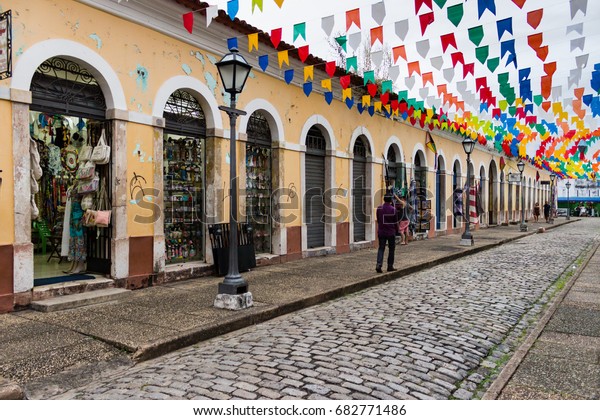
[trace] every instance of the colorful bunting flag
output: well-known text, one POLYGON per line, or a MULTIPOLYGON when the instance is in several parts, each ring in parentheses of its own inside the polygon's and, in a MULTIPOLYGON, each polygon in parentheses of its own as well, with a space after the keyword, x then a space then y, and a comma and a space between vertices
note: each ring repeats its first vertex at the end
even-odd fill
POLYGON ((386 15, 385 5, 384 1, 380 1, 380 2, 373 4, 371 8, 373 20, 379 25, 382 25, 384 19, 386 15))
POLYGON ((371 46, 373 46, 376 41, 379 41, 383 46, 383 28, 384 27, 381 26, 373 28, 370 30, 371 40, 371 46))
POLYGON ((332 83, 331 79, 323 79, 321 82, 321 87, 331 92, 332 90, 332 83))
POLYGON ((268 55, 262 55, 261 57, 260 55, 258 59, 259 65, 263 71, 267 71, 266 70, 268 67, 269 63, 269 59, 268 55))
POLYGON ((435 13, 431 12, 419 16, 419 20, 421 28, 421 32, 423 36, 428 26, 434 22, 434 14, 435 13))
POLYGON ((285 82, 289 85, 292 81, 294 77, 294 69, 289 69, 284 71, 284 78, 285 82))
POLYGON ((229 16, 232 21, 234 20, 239 10, 239 0, 229 0, 227 3, 227 12, 229 16))
POLYGON ((304 67, 304 81, 306 82, 308 79, 313 80, 314 78, 314 67, 315 66, 312 65, 304 67))
POLYGON ((303 64, 305 62, 309 54, 309 46, 307 45, 303 46, 298 48, 298 54, 299 58, 303 64))
POLYGON ((538 10, 531 11, 527 13, 527 21, 530 26, 536 30, 540 23, 543 16, 543 9, 536 9, 538 10))
POLYGON ((458 49, 456 42, 455 36, 453 32, 440 36, 443 52, 445 53, 448 46, 452 46, 456 49, 458 49))
POLYGON ((326 71, 330 78, 334 76, 336 69, 336 62, 334 61, 329 61, 331 62, 327 62, 325 67, 326 71))
POLYGON ((186 30, 191 34, 193 29, 194 19, 193 12, 190 12, 183 14, 183 24, 186 30))
POLYGON ((458 27, 463 17, 464 13, 463 5, 464 4, 460 3, 459 4, 452 6, 448 7, 447 12, 448 19, 452 22, 455 27, 458 27))
POLYGON ((289 67, 289 61, 288 50, 284 50, 286 51, 279 51, 278 54, 278 58, 279 68, 283 68, 282 67, 284 63, 288 65, 289 67))
POLYGON ((350 10, 346 12, 346 31, 350 31, 349 30, 353 23, 354 24, 356 25, 358 29, 361 29, 360 18, 360 9, 358 8, 356 9, 350 10))
POLYGON ((482 18, 481 17, 486 10, 489 10, 492 14, 496 15, 496 11, 495 0, 478 0, 478 16, 480 20, 482 18))
POLYGON ((255 7, 258 7, 261 12, 263 11, 263 0, 252 0, 252 12, 254 15, 255 7))
POLYGON ((253 33, 255 34, 248 34, 248 48, 249 52, 252 52, 254 48, 255 49, 258 51, 258 33, 253 33))
POLYGON ((294 24, 293 29, 293 39, 294 43, 296 41, 298 37, 302 37, 306 42, 306 24, 307 23, 303 22, 302 23, 294 24))
POLYGON ((274 48, 277 49, 282 37, 282 28, 278 28, 276 29, 272 29, 270 35, 270 39, 274 48))
POLYGON ((323 17, 322 20, 321 26, 323 30, 328 37, 331 36, 332 31, 335 23, 334 15, 329 15, 331 16, 323 17))

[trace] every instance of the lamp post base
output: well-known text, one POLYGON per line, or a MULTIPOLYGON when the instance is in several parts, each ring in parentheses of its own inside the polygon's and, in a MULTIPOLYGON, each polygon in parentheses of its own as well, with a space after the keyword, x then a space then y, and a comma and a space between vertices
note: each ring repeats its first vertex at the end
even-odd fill
POLYGON ((520 232, 527 232, 528 230, 528 226, 525 224, 521 224, 520 227, 520 232))
POLYGON ((238 310, 245 309, 249 308, 253 306, 253 300, 252 293, 248 292, 241 294, 218 294, 215 299, 214 303, 214 307, 223 309, 232 310, 238 310))
POLYGON ((463 246, 472 246, 474 245, 474 241, 472 235, 468 234, 463 234, 461 238, 460 245, 463 246))

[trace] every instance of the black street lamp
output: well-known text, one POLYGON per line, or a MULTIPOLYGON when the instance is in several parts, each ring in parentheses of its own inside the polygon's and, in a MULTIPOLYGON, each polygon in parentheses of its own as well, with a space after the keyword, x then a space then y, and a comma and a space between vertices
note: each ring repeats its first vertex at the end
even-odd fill
POLYGON ((470 169, 470 155, 473 151, 475 146, 475 142, 472 138, 468 137, 462 141, 462 145, 464 150, 467 155, 467 170, 466 193, 466 205, 464 205, 464 210, 466 222, 465 230, 461 238, 460 245, 470 246, 474 246, 474 241, 472 235, 470 231, 470 216, 469 212, 470 176, 471 178, 470 169))
POLYGON ((218 293, 214 306, 234 310, 246 308, 252 306, 252 296, 248 289, 248 282, 239 274, 238 259, 238 245, 237 204, 238 200, 236 168, 237 164, 236 151, 236 137, 235 133, 237 116, 246 115, 245 111, 236 109, 236 96, 243 91, 247 79, 252 67, 243 56, 239 54, 237 48, 231 48, 229 53, 224 56, 216 65, 225 91, 230 94, 230 107, 219 106, 219 109, 227 113, 230 120, 230 195, 229 236, 229 253, 228 272, 223 281, 218 286, 218 293))
POLYGON ((567 182, 565 185, 567 189, 567 211, 566 220, 570 220, 570 186, 571 186, 570 182, 567 181, 567 182))
POLYGON ((551 201, 551 209, 550 214, 549 223, 553 224, 554 222, 553 218, 555 210, 554 205, 554 182, 556 178, 556 174, 552 173, 551 175, 550 173, 551 187, 551 195, 550 193, 551 201))
POLYGON ((520 232, 524 232, 528 231, 528 227, 525 221, 525 206, 524 183, 523 174, 525 166, 525 162, 521 160, 517 163, 517 167, 520 173, 521 189, 521 211, 520 232))

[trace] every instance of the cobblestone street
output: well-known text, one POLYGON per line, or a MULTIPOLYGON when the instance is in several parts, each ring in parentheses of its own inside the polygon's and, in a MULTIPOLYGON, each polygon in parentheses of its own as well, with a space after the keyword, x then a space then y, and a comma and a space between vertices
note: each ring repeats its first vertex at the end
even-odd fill
MULTIPOLYGON (((472 399, 481 397, 504 363, 508 361, 555 291, 554 284, 598 238, 598 220, 584 219, 579 222, 528 237, 401 278, 383 285, 192 346, 113 374, 109 378, 63 394, 56 398, 107 399, 273 399, 290 398, 313 399, 472 399)), ((530 230, 543 225, 531 224, 530 230)))

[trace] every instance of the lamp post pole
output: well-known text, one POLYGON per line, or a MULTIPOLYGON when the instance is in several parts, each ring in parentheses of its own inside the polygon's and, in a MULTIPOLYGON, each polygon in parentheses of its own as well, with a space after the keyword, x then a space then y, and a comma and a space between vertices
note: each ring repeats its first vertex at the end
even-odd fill
POLYGON ((233 310, 243 309, 253 306, 252 294, 248 290, 248 283, 239 272, 238 225, 237 221, 238 199, 237 180, 236 121, 239 115, 246 115, 245 111, 236 109, 236 97, 243 89, 248 76, 252 67, 248 63, 238 52, 237 48, 232 48, 216 65, 223 84, 224 90, 230 94, 230 106, 219 106, 219 109, 227 113, 230 121, 230 197, 229 232, 229 251, 228 272, 223 281, 218 286, 218 294, 214 303, 215 307, 233 310))
POLYGON ((553 219, 555 209, 554 206, 554 182, 556 178, 556 174, 552 173, 550 176, 551 184, 551 195, 550 193, 551 199, 550 214, 549 223, 552 224, 554 223, 554 217, 553 219))
POLYGON ((467 138, 462 141, 463 148, 467 156, 467 170, 466 193, 466 204, 462 207, 464 207, 465 218, 466 222, 465 230, 461 238, 460 245, 469 246, 474 246, 474 241, 472 235, 470 231, 470 216, 469 212, 470 208, 470 162, 471 164, 470 155, 473 150, 475 145, 475 141, 471 138, 467 138))
POLYGON ((567 193, 567 209, 566 220, 570 220, 570 186, 571 186, 570 182, 568 182, 566 183, 567 193))
POLYGON ((517 165, 518 169, 520 173, 521 193, 521 211, 520 232, 524 232, 528 231, 528 227, 525 221, 525 198, 524 191, 523 172, 525 167, 525 163, 523 161, 519 161, 517 165))

